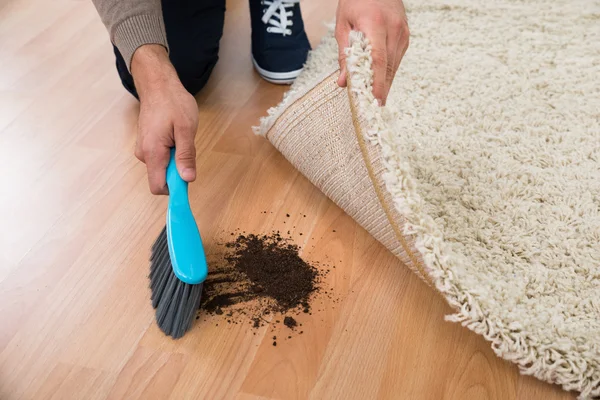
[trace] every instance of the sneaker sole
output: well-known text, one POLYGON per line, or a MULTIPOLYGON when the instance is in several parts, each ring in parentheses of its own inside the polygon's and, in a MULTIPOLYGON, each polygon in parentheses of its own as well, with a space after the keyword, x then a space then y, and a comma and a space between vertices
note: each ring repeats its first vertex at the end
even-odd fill
POLYGON ((252 56, 252 61, 255 68, 261 77, 269 82, 277 84, 289 84, 293 83, 300 73, 302 72, 303 68, 297 70, 286 72, 274 72, 268 71, 262 68, 257 64, 256 60, 252 56))

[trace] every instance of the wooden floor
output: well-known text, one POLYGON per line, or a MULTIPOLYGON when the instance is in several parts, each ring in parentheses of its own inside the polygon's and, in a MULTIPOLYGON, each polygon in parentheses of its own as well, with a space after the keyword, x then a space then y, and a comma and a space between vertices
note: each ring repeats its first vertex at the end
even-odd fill
MULTIPOLYGON (((246 0, 229 0, 220 62, 204 92, 199 97, 200 126, 197 138, 199 178, 189 189, 208 253, 216 251, 220 236, 237 228, 256 233, 291 227, 283 224, 285 213, 292 214, 294 240, 306 247, 306 259, 336 264, 326 281, 340 302, 317 297, 318 311, 299 317, 305 333, 272 345, 272 335, 287 336, 287 330, 264 327, 254 333, 247 325, 217 324, 216 316, 200 322, 180 341, 169 340, 155 327, 147 280, 149 248, 164 222, 166 197, 154 197, 148 191, 144 166, 132 156, 138 104, 120 87, 105 30, 89 0, 2 0, 0 8, 0 216, 0 399, 305 399, 566 399, 574 396, 530 377, 520 376, 515 367, 497 358, 482 338, 457 325, 443 321, 450 307, 305 179, 266 141, 250 131, 267 109, 279 101, 285 89, 262 81, 253 71, 249 55, 249 20, 246 0)), ((335 9, 335 1, 304 0, 303 9, 311 41, 316 45, 335 9)))

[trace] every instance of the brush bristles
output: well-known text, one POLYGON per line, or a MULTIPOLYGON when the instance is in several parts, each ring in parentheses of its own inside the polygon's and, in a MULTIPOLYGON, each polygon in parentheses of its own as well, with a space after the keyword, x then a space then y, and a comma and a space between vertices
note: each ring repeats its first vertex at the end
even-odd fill
POLYGON ((152 247, 150 262, 150 275, 149 273, 152 306, 156 309, 156 320, 159 327, 164 333, 175 338, 180 338, 190 329, 200 304, 203 284, 189 285, 179 280, 174 273, 171 264, 165 227, 161 232, 152 247))

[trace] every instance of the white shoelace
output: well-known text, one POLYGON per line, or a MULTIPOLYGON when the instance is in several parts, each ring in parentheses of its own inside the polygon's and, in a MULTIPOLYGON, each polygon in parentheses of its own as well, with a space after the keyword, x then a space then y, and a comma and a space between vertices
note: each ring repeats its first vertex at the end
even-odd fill
POLYGON ((263 0, 261 3, 269 6, 265 12, 262 18, 263 23, 267 24, 272 26, 267 27, 267 32, 275 33, 279 33, 284 36, 293 34, 292 33, 291 29, 287 29, 293 25, 292 20, 288 20, 288 17, 294 16, 291 10, 287 11, 286 7, 292 7, 301 1, 299 0, 263 0), (273 18, 271 17, 277 17, 280 19, 273 18))

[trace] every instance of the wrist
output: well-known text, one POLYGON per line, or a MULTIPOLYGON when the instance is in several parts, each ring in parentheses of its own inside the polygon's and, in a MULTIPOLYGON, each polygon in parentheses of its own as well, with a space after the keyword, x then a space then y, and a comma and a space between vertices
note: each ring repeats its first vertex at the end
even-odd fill
POLYGON ((175 83, 180 84, 177 73, 169 58, 165 47, 155 44, 148 44, 139 47, 135 52, 132 58, 131 67, 131 71, 138 94, 142 98, 156 91, 159 91, 175 83))

